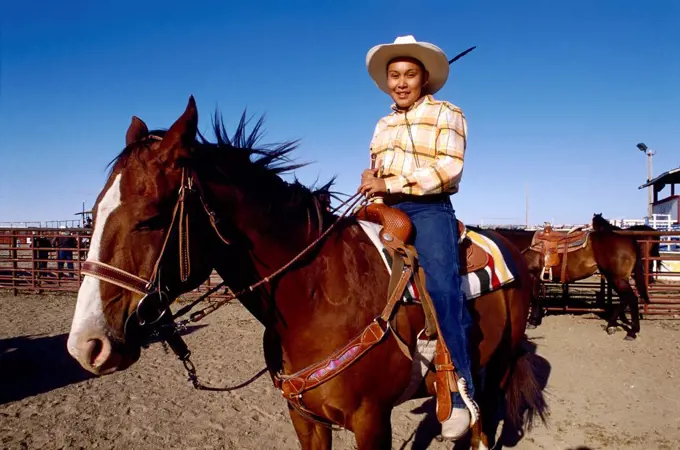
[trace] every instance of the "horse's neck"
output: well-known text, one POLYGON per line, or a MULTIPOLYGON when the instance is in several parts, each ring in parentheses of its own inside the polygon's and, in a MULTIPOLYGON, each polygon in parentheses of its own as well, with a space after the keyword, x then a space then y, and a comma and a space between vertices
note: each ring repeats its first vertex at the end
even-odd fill
POLYGON ((289 262, 297 256, 321 234, 319 225, 312 226, 310 218, 311 212, 300 209, 292 211, 261 211, 250 209, 240 218, 238 227, 245 235, 251 247, 251 256, 254 264, 262 276, 266 276, 289 262))
MULTIPOLYGON (((218 220, 223 216, 228 217, 235 213, 234 226, 229 231, 235 238, 229 255, 224 254, 220 261, 218 270, 225 280, 229 278, 228 284, 236 291, 242 288, 246 288, 262 279, 271 275, 290 262, 322 232, 322 226, 319 222, 317 214, 302 206, 293 208, 273 207, 255 196, 242 198, 237 204, 227 205, 222 199, 234 198, 231 192, 221 185, 210 186, 210 190, 216 205, 218 220)), ((271 312, 267 306, 253 296, 249 296, 247 306, 256 317, 267 326, 271 321, 267 317, 271 312)), ((301 278, 300 283, 306 282, 301 278)), ((279 282, 277 277, 274 282, 279 282)))
MULTIPOLYGON (((384 308, 389 277, 380 255, 359 225, 352 221, 350 225, 342 223, 293 265, 251 294, 244 296, 241 300, 250 311, 267 329, 267 334, 281 351, 281 358, 294 366, 309 358, 323 357, 333 346, 340 347, 346 344, 347 336, 353 336, 362 330, 384 308), (324 347, 318 340, 323 336, 324 347)), ((224 255, 225 262, 221 271, 230 279, 229 285, 237 291, 273 274, 293 260, 331 224, 327 216, 323 227, 318 226, 318 216, 314 208, 273 208, 254 195, 250 198, 242 197, 237 205, 230 205, 237 210, 235 224, 244 241, 235 255, 224 255)), ((215 199, 228 198, 229 192, 215 188, 215 199)), ((225 204, 223 214, 234 213, 225 204)))
MULTIPOLYGON (((259 299, 259 305, 267 310, 263 314, 269 323, 265 323, 271 341, 281 354, 274 357, 281 359, 286 370, 310 363, 325 356, 332 349, 341 347, 346 344, 347 336, 356 335, 380 313, 385 304, 389 277, 378 252, 366 237, 360 238, 361 228, 356 224, 349 227, 343 225, 334 230, 312 251, 302 259, 300 263, 270 282, 264 299, 259 299)), ((253 239, 254 253, 265 261, 257 262, 254 255, 252 262, 254 266, 259 266, 260 276, 266 276, 297 256, 303 247, 291 251, 286 245, 275 246, 271 239, 261 237, 261 241, 253 239)))

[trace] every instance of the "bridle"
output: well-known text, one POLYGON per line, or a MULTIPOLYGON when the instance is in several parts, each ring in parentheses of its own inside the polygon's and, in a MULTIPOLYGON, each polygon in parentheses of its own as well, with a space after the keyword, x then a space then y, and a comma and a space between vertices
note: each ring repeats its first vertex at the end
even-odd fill
MULTIPOLYGON (((155 337, 171 348, 178 358, 182 361, 195 388, 200 389, 211 389, 199 384, 195 368, 190 359, 191 353, 179 333, 190 323, 199 321, 209 314, 240 296, 268 283, 293 265, 313 248, 334 229, 339 222, 363 200, 359 192, 343 202, 335 211, 349 205, 345 211, 323 232, 322 216, 318 200, 314 202, 317 210, 319 235, 316 239, 286 264, 268 276, 236 293, 231 292, 223 299, 211 302, 207 307, 195 312, 187 319, 175 323, 177 318, 187 314, 197 305, 227 284, 223 281, 209 290, 173 315, 170 310, 170 306, 177 296, 172 294, 161 281, 161 263, 165 256, 169 241, 175 230, 179 232, 179 262, 180 280, 185 283, 191 274, 189 223, 189 213, 186 206, 190 197, 197 197, 215 233, 222 243, 230 245, 230 241, 223 236, 218 227, 219 220, 205 200, 205 193, 198 178, 192 169, 183 168, 181 183, 170 223, 159 255, 154 265, 151 278, 147 280, 129 272, 99 261, 88 259, 82 263, 81 273, 115 285, 132 292, 142 295, 134 310, 126 319, 124 334, 126 341, 130 340, 147 347, 151 338, 155 337)), ((163 138, 149 135, 149 139, 160 140, 163 138)), ((308 236, 311 229, 308 225, 308 236)))
MULTIPOLYGON (((81 273, 120 287, 126 290, 142 295, 133 312, 127 317, 124 327, 125 341, 134 341, 142 346, 147 346, 152 337, 156 337, 170 346, 180 358, 188 358, 189 352, 173 322, 170 306, 177 296, 171 293, 167 286, 161 281, 162 263, 167 254, 168 244, 175 231, 179 237, 179 272, 181 282, 187 282, 191 273, 189 219, 189 214, 187 205, 192 197, 196 197, 205 212, 216 235, 224 244, 229 245, 230 241, 223 236, 218 227, 215 212, 208 207, 203 190, 193 171, 189 169, 182 169, 181 182, 169 227, 166 233, 160 253, 154 264, 151 278, 147 280, 129 272, 102 262, 89 259, 82 263, 81 273)), ((209 292, 212 293, 223 286, 223 282, 209 292)), ((152 135, 151 139, 160 139, 152 135)))
POLYGON ((176 229, 179 234, 179 264, 180 280, 185 283, 190 276, 191 268, 189 245, 189 216, 186 206, 190 197, 197 197, 208 217, 210 223, 216 234, 224 244, 230 245, 230 241, 224 237, 217 227, 216 214, 208 207, 201 189, 193 172, 188 169, 182 169, 182 179, 173 211, 170 226, 166 233, 161 251, 154 265, 151 278, 147 280, 131 273, 96 260, 87 260, 83 262, 81 271, 85 274, 118 286, 130 291, 143 295, 131 316, 136 315, 140 326, 153 325, 162 319, 167 312, 170 302, 170 292, 161 282, 161 263, 165 256, 171 236, 176 229), (150 305, 152 298, 156 298, 156 304, 150 305))

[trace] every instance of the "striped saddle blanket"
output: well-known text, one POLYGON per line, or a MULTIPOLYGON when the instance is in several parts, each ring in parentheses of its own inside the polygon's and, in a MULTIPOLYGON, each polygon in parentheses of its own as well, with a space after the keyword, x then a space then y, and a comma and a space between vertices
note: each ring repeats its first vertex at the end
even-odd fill
MULTIPOLYGON (((516 279, 516 268, 507 248, 503 242, 495 241, 493 237, 481 230, 464 229, 460 240, 469 239, 488 254, 487 263, 473 271, 461 274, 461 289, 466 300, 472 300, 484 294, 497 290, 516 279)), ((391 273, 392 263, 391 256, 380 240, 379 233, 382 227, 378 224, 366 221, 359 221, 360 225, 376 247, 380 253, 388 273, 391 273)), ((404 300, 418 300, 419 296, 414 283, 410 283, 407 290, 404 300)))

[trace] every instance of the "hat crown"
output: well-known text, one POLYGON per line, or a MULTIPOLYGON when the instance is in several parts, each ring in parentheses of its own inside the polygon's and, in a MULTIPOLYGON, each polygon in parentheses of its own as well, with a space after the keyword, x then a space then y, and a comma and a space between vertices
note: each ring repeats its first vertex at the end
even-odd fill
POLYGON ((418 42, 413 35, 397 36, 393 43, 377 45, 370 49, 366 56, 366 64, 370 75, 381 90, 389 94, 391 92, 387 85, 387 69, 388 62, 396 57, 411 57, 420 61, 430 75, 428 84, 423 88, 430 94, 436 93, 446 82, 449 72, 449 63, 445 53, 440 48, 433 44, 425 42, 418 42))
POLYGON ((395 39, 394 44, 407 44, 414 43, 418 42, 415 39, 413 35, 407 35, 405 36, 400 36, 395 39))

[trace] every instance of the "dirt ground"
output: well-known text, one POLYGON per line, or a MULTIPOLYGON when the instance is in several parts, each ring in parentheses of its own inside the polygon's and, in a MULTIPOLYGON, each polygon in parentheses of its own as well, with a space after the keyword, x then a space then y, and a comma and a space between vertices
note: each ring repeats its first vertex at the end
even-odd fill
MULTIPOLYGON (((67 295, 19 296, 1 294, 0 299, 0 447, 10 449, 110 449, 299 449, 283 400, 265 375, 240 390, 227 393, 195 391, 187 381, 181 364, 158 345, 144 351, 141 360, 127 371, 102 378, 90 378, 66 353, 65 344, 76 297, 67 295)), ((529 332, 539 354, 551 367, 546 391, 551 409, 548 428, 540 423, 513 448, 520 450, 551 449, 680 449, 680 319, 651 319, 642 321, 642 332, 636 342, 623 342, 623 331, 609 337, 603 330, 604 321, 594 316, 553 316, 547 317, 541 327, 529 332)), ((264 367, 260 341, 263 328, 239 305, 230 305, 215 313, 186 337, 201 377, 205 383, 234 385, 246 380, 264 367)), ((436 440, 428 401, 410 401, 393 412, 393 449, 452 448, 436 440)), ((334 449, 355 448, 349 432, 334 433, 334 449)))

